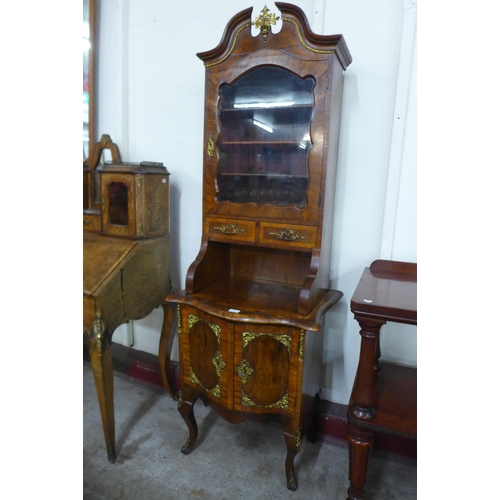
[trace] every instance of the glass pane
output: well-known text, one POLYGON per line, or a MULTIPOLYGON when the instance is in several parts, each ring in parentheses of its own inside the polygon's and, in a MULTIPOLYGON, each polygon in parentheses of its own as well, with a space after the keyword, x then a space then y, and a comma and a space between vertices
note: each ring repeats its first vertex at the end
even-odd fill
POLYGON ((314 104, 313 96, 314 78, 302 79, 289 71, 275 67, 263 67, 251 71, 231 85, 224 84, 220 87, 221 103, 220 118, 221 122, 220 153, 220 163, 217 178, 217 201, 229 201, 235 203, 250 203, 305 207, 308 182, 307 158, 310 147, 310 125, 314 104))
POLYGON ((122 183, 114 182, 108 186, 109 208, 109 224, 128 226, 128 191, 127 186, 122 183))

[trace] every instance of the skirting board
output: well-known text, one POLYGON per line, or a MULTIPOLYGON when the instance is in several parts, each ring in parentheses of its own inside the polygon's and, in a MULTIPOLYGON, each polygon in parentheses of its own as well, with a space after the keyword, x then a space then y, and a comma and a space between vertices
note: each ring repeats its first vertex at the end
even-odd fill
MULTIPOLYGON (((121 344, 112 344, 113 368, 115 374, 146 385, 152 389, 160 392, 164 391, 157 356, 120 345, 121 344)), ((327 401, 322 399, 320 406, 313 420, 312 425, 313 430, 320 438, 341 441, 347 446, 348 423, 347 418, 347 406, 327 401)), ((417 460, 417 444, 416 440, 388 434, 375 433, 372 454, 389 458, 417 460)), ((90 359, 86 340, 84 336, 83 349, 83 356, 86 361, 90 359)), ((175 373, 178 377, 178 369, 175 373)))

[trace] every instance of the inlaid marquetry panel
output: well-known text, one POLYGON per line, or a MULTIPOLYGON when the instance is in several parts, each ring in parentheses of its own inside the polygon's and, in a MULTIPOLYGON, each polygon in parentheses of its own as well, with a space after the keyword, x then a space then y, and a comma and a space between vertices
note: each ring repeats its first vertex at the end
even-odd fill
POLYGON ((283 399, 287 395, 290 358, 290 351, 291 337, 284 335, 270 335, 262 334, 254 336, 245 346, 245 334, 243 340, 243 357, 254 369, 253 374, 249 377, 244 389, 245 396, 256 405, 266 407, 281 402, 281 407, 287 407, 287 403, 283 399))
POLYGON ((188 332, 190 339, 189 345, 190 363, 190 378, 192 382, 202 385, 206 390, 219 392, 216 389, 219 384, 219 375, 213 360, 220 358, 220 344, 215 331, 210 324, 191 315, 189 318, 191 325, 188 332))

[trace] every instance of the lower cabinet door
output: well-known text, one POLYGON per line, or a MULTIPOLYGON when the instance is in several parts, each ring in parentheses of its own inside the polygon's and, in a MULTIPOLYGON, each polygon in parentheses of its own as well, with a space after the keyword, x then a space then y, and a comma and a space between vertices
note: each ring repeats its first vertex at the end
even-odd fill
POLYGON ((281 413, 294 412, 297 388, 296 379, 298 342, 292 333, 292 329, 284 327, 241 325, 237 323, 234 327, 234 409, 239 411, 263 413, 281 413))
POLYGON ((180 317, 179 326, 179 345, 181 361, 180 365, 182 382, 196 389, 204 391, 208 397, 218 403, 230 408, 233 399, 228 393, 228 387, 229 373, 232 373, 232 361, 230 357, 230 345, 228 340, 232 338, 232 324, 201 312, 194 308, 182 306, 179 310, 180 317))

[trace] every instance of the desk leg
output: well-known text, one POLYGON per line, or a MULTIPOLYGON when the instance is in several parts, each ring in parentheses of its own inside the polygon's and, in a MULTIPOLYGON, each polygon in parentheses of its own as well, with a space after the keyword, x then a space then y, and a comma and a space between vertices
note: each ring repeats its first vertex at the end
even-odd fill
POLYGON ((102 423, 109 462, 114 463, 116 459, 115 442, 114 409, 112 354, 111 353, 111 334, 107 331, 105 323, 102 319, 100 311, 98 309, 93 327, 89 336, 87 337, 93 374, 100 408, 102 423))
POLYGON ((349 476, 350 486, 348 490, 348 500, 361 500, 365 498, 364 493, 364 487, 366 480, 366 476, 369 457, 373 442, 373 433, 363 429, 353 424, 349 424, 349 431, 348 439, 349 451, 349 476))

